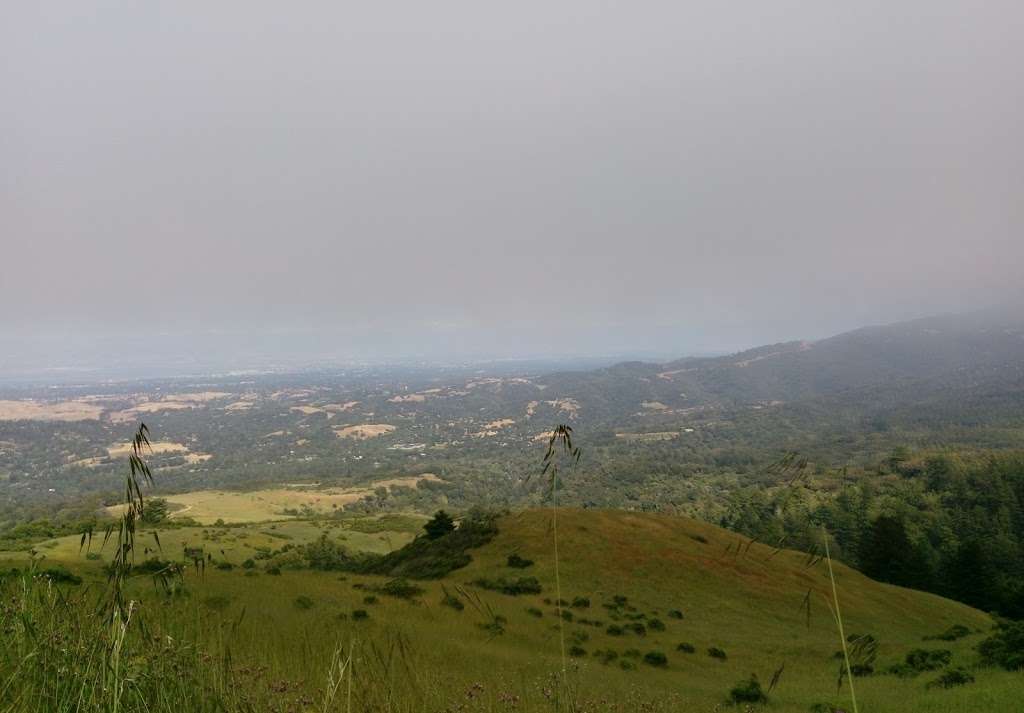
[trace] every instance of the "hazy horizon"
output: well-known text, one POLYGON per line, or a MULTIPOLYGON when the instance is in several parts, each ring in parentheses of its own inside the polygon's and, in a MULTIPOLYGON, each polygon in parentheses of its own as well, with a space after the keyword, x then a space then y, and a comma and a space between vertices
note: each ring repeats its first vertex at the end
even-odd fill
POLYGON ((727 7, 712 3, 604 6, 574 1, 487 8, 473 3, 354 8, 319 2, 299 10, 254 3, 198 7, 101 2, 4 7, 0 12, 0 236, 0 364, 75 364, 76 360, 233 358, 350 359, 525 357, 563 355, 665 356, 728 352, 772 342, 821 338, 857 327, 1017 301, 1024 254, 1024 148, 1018 138, 1024 115, 1021 5, 914 2, 727 7))

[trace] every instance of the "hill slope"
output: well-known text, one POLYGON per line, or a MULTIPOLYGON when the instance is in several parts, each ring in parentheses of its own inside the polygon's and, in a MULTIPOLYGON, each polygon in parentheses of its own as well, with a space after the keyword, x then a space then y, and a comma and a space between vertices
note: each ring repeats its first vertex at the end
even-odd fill
MULTIPOLYGON (((616 511, 566 510, 559 514, 562 598, 573 603, 564 631, 572 662, 570 680, 589 710, 710 710, 725 701, 732 686, 756 673, 764 683, 784 663, 782 678, 771 696, 771 711, 806 711, 817 702, 845 705, 847 692, 836 693, 838 637, 827 605, 831 587, 822 561, 808 567, 806 555, 750 542, 717 527, 682 518, 616 511), (657 651, 667 656, 664 667, 646 664, 644 656, 657 651), (725 651, 724 661, 707 654, 711 647, 725 651), (800 604, 810 590, 810 616, 800 604), (692 654, 678 648, 684 642, 693 646, 692 654)), ((166 626, 183 628, 179 636, 199 635, 208 645, 221 644, 229 629, 232 657, 266 678, 273 699, 276 682, 292 693, 317 689, 332 651, 352 643, 366 652, 363 686, 386 684, 400 702, 394 709, 549 710, 553 676, 559 669, 559 636, 551 548, 551 511, 533 510, 502 517, 496 538, 473 552, 473 562, 440 580, 414 582, 423 590, 406 599, 386 595, 388 578, 286 569, 278 577, 209 568, 202 577, 189 577, 191 596, 154 609, 166 626), (534 576, 542 591, 513 596, 480 586, 481 580, 511 582, 534 576), (510 553, 534 563, 524 568, 509 567, 510 553), (443 604, 446 593, 462 602, 462 610, 443 604)), ((837 563, 835 571, 847 633, 873 635, 879 643, 876 671, 884 670, 918 648, 951 650, 951 666, 970 669, 978 681, 952 691, 926 687, 941 671, 905 678, 882 673, 855 679, 862 711, 1017 711, 1019 675, 978 668, 975 646, 992 624, 985 614, 940 597, 878 583, 837 563), (972 632, 959 641, 924 641, 957 624, 972 632)), ((75 558, 69 566, 101 580, 97 565, 75 558)), ((146 601, 154 592, 145 584, 137 592, 146 601)))

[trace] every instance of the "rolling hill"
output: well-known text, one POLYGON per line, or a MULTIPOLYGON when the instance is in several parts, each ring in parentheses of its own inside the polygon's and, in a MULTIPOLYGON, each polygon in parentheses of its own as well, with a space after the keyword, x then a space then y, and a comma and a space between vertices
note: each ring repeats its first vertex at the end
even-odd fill
MULTIPOLYGON (((163 601, 147 583, 136 586, 146 616, 180 637, 198 639, 202 650, 221 651, 226 645, 254 694, 282 707, 305 696, 315 701, 334 650, 353 646, 364 658, 357 669, 356 696, 371 697, 385 685, 392 696, 389 710, 550 710, 560 668, 560 640, 551 549, 551 511, 531 510, 502 516, 495 539, 472 552, 472 563, 440 579, 388 585, 390 578, 286 568, 276 577, 260 566, 253 570, 210 568, 187 577, 188 596, 163 601), (515 596, 495 590, 524 579, 536 583, 515 596)), ((780 668, 779 682, 769 695, 769 711, 848 709, 848 688, 836 691, 839 639, 829 608, 831 589, 824 561, 809 563, 807 555, 751 542, 733 533, 685 518, 614 511, 566 510, 559 517, 564 636, 570 662, 568 680, 582 710, 711 710, 728 700, 730 688, 756 674, 764 686, 780 668)), ((872 674, 855 678, 861 711, 1017 711, 1020 675, 979 667, 975 647, 993 625, 987 614, 933 595, 881 584, 837 563, 835 573, 846 632, 855 637, 871 636, 878 646, 872 674), (885 673, 918 649, 948 651, 949 663, 925 672, 885 673), (968 671, 976 681, 950 690, 928 685, 950 667, 968 671), (957 626, 968 633, 952 642, 931 639, 957 626)), ((68 555, 68 566, 96 582, 101 576, 97 564, 68 555)))

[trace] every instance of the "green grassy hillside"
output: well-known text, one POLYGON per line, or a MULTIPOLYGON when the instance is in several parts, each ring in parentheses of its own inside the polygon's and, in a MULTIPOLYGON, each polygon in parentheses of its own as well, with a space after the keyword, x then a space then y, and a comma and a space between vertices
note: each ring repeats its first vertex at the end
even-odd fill
MULTIPOLYGON (((387 578, 302 570, 280 573, 207 570, 204 576, 188 576, 187 594, 160 605, 147 581, 136 586, 146 616, 182 637, 197 637, 208 650, 228 651, 257 698, 284 709, 318 699, 333 650, 355 646, 357 690, 389 690, 391 710, 549 710, 561 659, 551 549, 551 511, 528 511, 502 517, 496 538, 473 553, 473 563, 438 581, 411 582, 422 590, 402 599, 377 590, 387 578), (479 586, 479 580, 514 582, 536 577, 542 592, 513 596, 479 586), (534 563, 526 568, 509 567, 511 553, 534 563), (460 610, 442 602, 446 592, 463 605, 460 610)), ((563 511, 559 517, 562 596, 568 603, 564 632, 570 656, 569 681, 587 710, 714 710, 740 681, 755 673, 764 684, 784 665, 780 681, 769 697, 769 710, 807 711, 821 702, 849 709, 848 688, 836 693, 839 640, 827 602, 831 590, 824 561, 808 566, 806 555, 748 542, 733 533, 687 519, 616 511, 563 511), (665 666, 651 665, 646 654, 664 653, 665 666), (710 647, 725 651, 725 660, 708 655, 710 647), (810 590, 810 617, 801 603, 810 590), (679 644, 691 644, 694 653, 679 650, 679 644)), ((861 711, 1019 711, 1020 675, 979 668, 974 647, 992 625, 986 614, 940 597, 877 583, 838 564, 836 578, 847 634, 870 634, 878 640, 877 673, 901 661, 914 649, 949 649, 952 667, 966 668, 976 681, 955 689, 928 688, 941 669, 906 678, 884 673, 855 678, 861 711), (957 624, 972 632, 957 641, 925 641, 957 624)), ((67 558, 69 567, 99 581, 98 563, 80 559, 63 546, 50 548, 49 561, 67 558)))

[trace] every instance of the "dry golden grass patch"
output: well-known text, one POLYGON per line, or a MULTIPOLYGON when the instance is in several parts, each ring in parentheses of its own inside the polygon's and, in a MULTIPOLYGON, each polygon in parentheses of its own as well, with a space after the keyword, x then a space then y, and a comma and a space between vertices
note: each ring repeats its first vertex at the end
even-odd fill
MULTIPOLYGON (((151 451, 147 450, 146 453, 150 453, 157 455, 171 453, 188 453, 189 449, 185 445, 169 441, 154 441, 150 443, 151 451)), ((107 449, 108 453, 111 458, 125 457, 132 451, 132 443, 125 443, 123 444, 115 444, 107 449)))
POLYGON ((102 406, 83 400, 79 400, 55 402, 44 402, 33 400, 0 400, 0 420, 9 421, 17 420, 70 422, 75 421, 98 420, 105 410, 102 406))
MULTIPOLYGON (((203 524, 213 524, 219 519, 232 523, 254 522, 287 519, 295 516, 284 515, 284 510, 299 510, 307 506, 318 512, 328 512, 359 500, 374 493, 377 488, 414 487, 421 481, 440 481, 436 474, 426 473, 420 475, 387 479, 349 488, 310 489, 311 484, 296 484, 291 487, 277 487, 248 492, 239 492, 219 490, 204 490, 166 496, 169 502, 178 508, 171 514, 172 518, 189 517, 203 524)), ((107 509, 113 514, 118 514, 120 505, 107 509)))
POLYGON ((335 428, 335 433, 338 438, 348 438, 358 440, 365 440, 392 433, 396 430, 395 426, 387 424, 363 424, 335 428))

